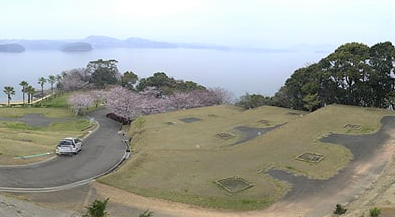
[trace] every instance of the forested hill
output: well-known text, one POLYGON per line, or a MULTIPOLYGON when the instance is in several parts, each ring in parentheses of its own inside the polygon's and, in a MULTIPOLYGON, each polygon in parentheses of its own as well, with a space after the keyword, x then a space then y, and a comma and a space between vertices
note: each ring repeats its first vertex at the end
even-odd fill
POLYGON ((378 43, 370 47, 364 44, 354 42, 342 45, 333 52, 318 62, 296 70, 275 95, 274 97, 265 97, 257 95, 247 95, 242 97, 239 103, 243 106, 248 107, 264 104, 269 104, 289 108, 311 110, 330 104, 340 104, 369 107, 377 107, 386 108, 395 103, 395 77, 394 73, 395 55, 395 49, 391 42, 378 43))
POLYGON ((15 53, 24 52, 25 50, 25 49, 22 45, 14 43, 8 43, 6 44, 0 44, 0 52, 15 53))

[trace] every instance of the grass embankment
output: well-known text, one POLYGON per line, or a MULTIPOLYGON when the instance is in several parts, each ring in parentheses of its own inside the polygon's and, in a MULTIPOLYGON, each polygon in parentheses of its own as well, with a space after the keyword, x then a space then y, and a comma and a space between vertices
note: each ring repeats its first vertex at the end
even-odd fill
POLYGON ((71 136, 79 136, 85 133, 81 131, 89 126, 89 120, 76 118, 75 114, 68 112, 66 108, 57 106, 58 105, 65 104, 66 96, 63 97, 55 98, 54 102, 45 102, 45 105, 53 108, 28 107, 12 108, 0 108, 0 117, 7 118, 15 118, 15 120, 0 120, 0 165, 17 164, 22 164, 40 161, 53 155, 55 147, 60 138, 71 136), (32 126, 17 119, 22 117, 27 114, 40 114, 44 115, 44 118, 56 118, 47 126, 32 126), (39 157, 29 158, 21 158, 19 157, 46 153, 48 152, 52 153, 52 154, 39 157))
POLYGON ((100 179, 101 182, 145 196, 155 197, 202 206, 225 209, 242 210, 260 209, 268 206, 283 196, 289 187, 286 183, 275 180, 264 172, 274 167, 318 179, 324 179, 334 175, 352 159, 352 155, 348 149, 338 145, 321 143, 319 139, 331 132, 356 134, 371 133, 378 129, 380 124, 379 120, 384 116, 393 114, 386 110, 363 108, 336 105, 326 107, 309 114, 303 112, 271 107, 263 107, 244 111, 239 108, 230 106, 216 106, 146 116, 143 130, 132 128, 130 133, 133 134, 132 147, 134 153, 130 160, 121 168, 112 174, 100 179), (236 193, 230 194, 216 185, 214 181, 233 176, 241 177, 253 184, 253 187, 236 193), (282 123, 286 124, 268 133, 241 144, 232 146, 237 141, 245 135, 234 129, 238 126, 245 126, 263 128, 277 125, 282 123), (295 160, 295 157, 306 152, 325 154, 325 159, 318 163, 312 163, 295 160), (191 117, 199 118, 200 121, 185 123, 179 119, 191 117), (230 139, 217 138, 218 133, 225 133, 236 136, 230 139), (348 128, 349 125, 360 127, 348 128))

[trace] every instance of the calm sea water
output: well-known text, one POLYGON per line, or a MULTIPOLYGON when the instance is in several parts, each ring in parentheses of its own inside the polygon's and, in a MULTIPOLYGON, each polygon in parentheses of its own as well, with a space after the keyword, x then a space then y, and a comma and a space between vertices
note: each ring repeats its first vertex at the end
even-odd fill
MULTIPOLYGON (((117 59, 119 72, 132 71, 140 77, 147 77, 156 72, 165 72, 168 76, 184 80, 191 80, 208 87, 221 87, 233 93, 236 98, 247 93, 256 93, 268 96, 272 96, 284 83, 287 78, 297 69, 309 62, 316 62, 327 54, 311 52, 267 53, 186 49, 99 49, 88 52, 78 52, 66 53, 58 51, 28 51, 21 53, 0 53, 0 87, 3 91, 4 86, 13 86, 17 92, 12 101, 21 100, 22 96, 19 84, 21 80, 26 80, 37 89, 41 89, 38 83, 39 77, 59 74, 66 70, 85 67, 89 61, 100 59, 117 59)), ((2 90, 0 94, 0 102, 5 102, 7 97, 2 90)), ((47 84, 43 87, 49 89, 51 85, 47 84)))

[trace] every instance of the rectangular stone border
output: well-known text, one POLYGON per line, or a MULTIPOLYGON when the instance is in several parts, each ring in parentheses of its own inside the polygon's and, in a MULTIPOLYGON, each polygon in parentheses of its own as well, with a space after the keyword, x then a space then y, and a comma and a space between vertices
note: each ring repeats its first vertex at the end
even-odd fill
POLYGON ((215 181, 216 184, 224 189, 229 193, 236 193, 247 189, 253 187, 253 184, 250 183, 244 179, 240 177, 234 176, 233 177, 229 177, 218 180, 215 181), (246 184, 246 186, 242 188, 235 190, 233 190, 222 184, 221 181, 225 180, 228 179, 235 179, 240 181, 246 184))
POLYGON ((356 130, 360 130, 362 127, 362 125, 358 124, 345 124, 343 127, 347 129, 356 130))
POLYGON ((314 163, 318 163, 322 161, 326 156, 322 154, 316 153, 307 152, 303 153, 297 156, 295 159, 298 160, 305 162, 314 163), (320 158, 316 161, 312 161, 306 160, 300 157, 306 154, 310 154, 318 156, 320 158))

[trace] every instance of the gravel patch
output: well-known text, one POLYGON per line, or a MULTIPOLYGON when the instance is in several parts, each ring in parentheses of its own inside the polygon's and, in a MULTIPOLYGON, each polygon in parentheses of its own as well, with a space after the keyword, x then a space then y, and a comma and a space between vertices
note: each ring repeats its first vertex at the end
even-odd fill
POLYGON ((25 123, 28 125, 38 127, 45 127, 49 126, 52 122, 56 122, 63 121, 71 120, 73 119, 61 118, 50 118, 46 117, 42 114, 38 113, 35 113, 31 114, 25 114, 23 117, 15 118, 0 117, 0 121, 16 121, 25 123))
MULTIPOLYGON (((343 146, 349 149, 353 153, 353 158, 347 167, 342 170, 334 177, 324 180, 311 179, 304 176, 296 176, 286 171, 276 169, 272 169, 268 172, 273 178, 289 182, 292 186, 291 190, 283 197, 282 201, 294 201, 312 198, 319 198, 326 194, 325 198, 336 198, 337 201, 331 201, 331 203, 338 203, 341 201, 351 201, 364 190, 369 183, 373 182, 383 170, 387 162, 384 158, 380 157, 383 153, 384 146, 390 139, 390 134, 395 128, 395 117, 384 117, 381 121, 382 125, 381 129, 377 132, 373 134, 361 135, 349 135, 333 134, 321 139, 322 142, 335 143, 343 146), (343 191, 343 195, 338 193, 343 191)), ((333 205, 328 203, 328 206, 333 205)))

